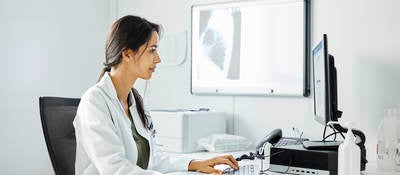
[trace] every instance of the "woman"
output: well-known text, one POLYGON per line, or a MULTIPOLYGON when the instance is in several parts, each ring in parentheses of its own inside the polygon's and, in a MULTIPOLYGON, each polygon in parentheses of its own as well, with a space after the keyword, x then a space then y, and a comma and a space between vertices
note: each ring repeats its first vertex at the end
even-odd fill
POLYGON ((154 132, 152 125, 151 118, 144 109, 142 99, 136 89, 132 88, 135 82, 139 78, 147 80, 151 78, 157 64, 161 62, 157 49, 159 38, 160 26, 137 16, 125 16, 116 21, 113 25, 106 44, 104 69, 96 85, 87 90, 82 97, 74 123, 77 143, 76 156, 76 175, 83 175, 102 174, 106 175, 115 174, 157 174, 185 170, 209 173, 222 173, 212 167, 218 164, 227 164, 236 170, 238 165, 232 156, 220 156, 204 160, 193 160, 170 157, 163 154, 155 147, 154 132))

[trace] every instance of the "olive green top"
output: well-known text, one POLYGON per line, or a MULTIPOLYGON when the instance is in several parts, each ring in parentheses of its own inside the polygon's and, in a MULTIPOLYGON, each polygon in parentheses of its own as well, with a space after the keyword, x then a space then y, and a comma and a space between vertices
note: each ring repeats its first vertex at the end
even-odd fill
POLYGON ((149 161, 150 151, 149 143, 148 143, 147 139, 141 136, 137 131, 134 123, 132 119, 133 118, 130 118, 131 124, 131 128, 133 137, 136 143, 138 154, 137 165, 142 168, 145 169, 147 169, 149 161))

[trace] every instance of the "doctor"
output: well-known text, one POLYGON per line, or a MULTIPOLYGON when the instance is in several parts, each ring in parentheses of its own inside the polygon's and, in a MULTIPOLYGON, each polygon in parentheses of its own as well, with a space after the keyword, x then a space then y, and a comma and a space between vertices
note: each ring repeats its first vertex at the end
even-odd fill
POLYGON ((221 172, 213 168, 216 164, 227 164, 237 170, 238 164, 231 155, 220 156, 204 160, 193 160, 166 156, 156 148, 154 137, 154 129, 148 112, 144 109, 142 99, 136 89, 132 88, 138 78, 149 80, 157 65, 161 61, 157 50, 160 30, 160 26, 137 16, 125 16, 116 21, 111 28, 106 44, 104 69, 97 83, 85 92, 81 99, 74 122, 77 143, 76 154, 76 175, 95 175, 99 174, 106 175, 116 174, 121 175, 137 175, 158 174, 176 171, 196 171, 221 174, 221 172))

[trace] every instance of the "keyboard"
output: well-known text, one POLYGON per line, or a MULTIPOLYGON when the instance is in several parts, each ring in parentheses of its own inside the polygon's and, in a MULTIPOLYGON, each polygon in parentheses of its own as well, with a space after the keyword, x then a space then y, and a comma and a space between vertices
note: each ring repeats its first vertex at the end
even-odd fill
POLYGON ((224 169, 223 172, 224 175, 255 175, 259 173, 256 173, 256 169, 255 165, 251 164, 247 164, 245 165, 240 165, 238 170, 235 170, 229 167, 224 169))

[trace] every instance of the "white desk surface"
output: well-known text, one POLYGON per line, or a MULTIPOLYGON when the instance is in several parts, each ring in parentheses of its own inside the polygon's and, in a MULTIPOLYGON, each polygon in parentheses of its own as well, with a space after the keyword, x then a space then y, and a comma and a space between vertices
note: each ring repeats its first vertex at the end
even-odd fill
MULTIPOLYGON (((218 155, 222 155, 231 154, 235 157, 239 157, 243 154, 247 154, 251 151, 240 151, 242 152, 222 153, 215 153, 205 152, 189 153, 185 154, 177 153, 166 153, 173 156, 180 157, 196 159, 204 159, 213 157, 218 155)), ((369 160, 369 163, 367 163, 367 169, 359 174, 363 175, 400 175, 400 172, 392 171, 385 171, 377 169, 376 165, 375 160, 369 160)), ((184 171, 186 172, 181 172, 167 173, 170 175, 204 175, 204 173, 194 172, 190 172, 184 171)), ((243 161, 239 161, 239 165, 248 164, 252 164, 259 165, 261 164, 260 160, 241 160, 243 161)), ((267 169, 269 166, 269 162, 265 161, 264 162, 264 169, 267 169)), ((280 173, 267 172, 267 174, 272 175, 283 175, 280 173)), ((260 168, 258 165, 257 170, 258 172, 260 168)))

